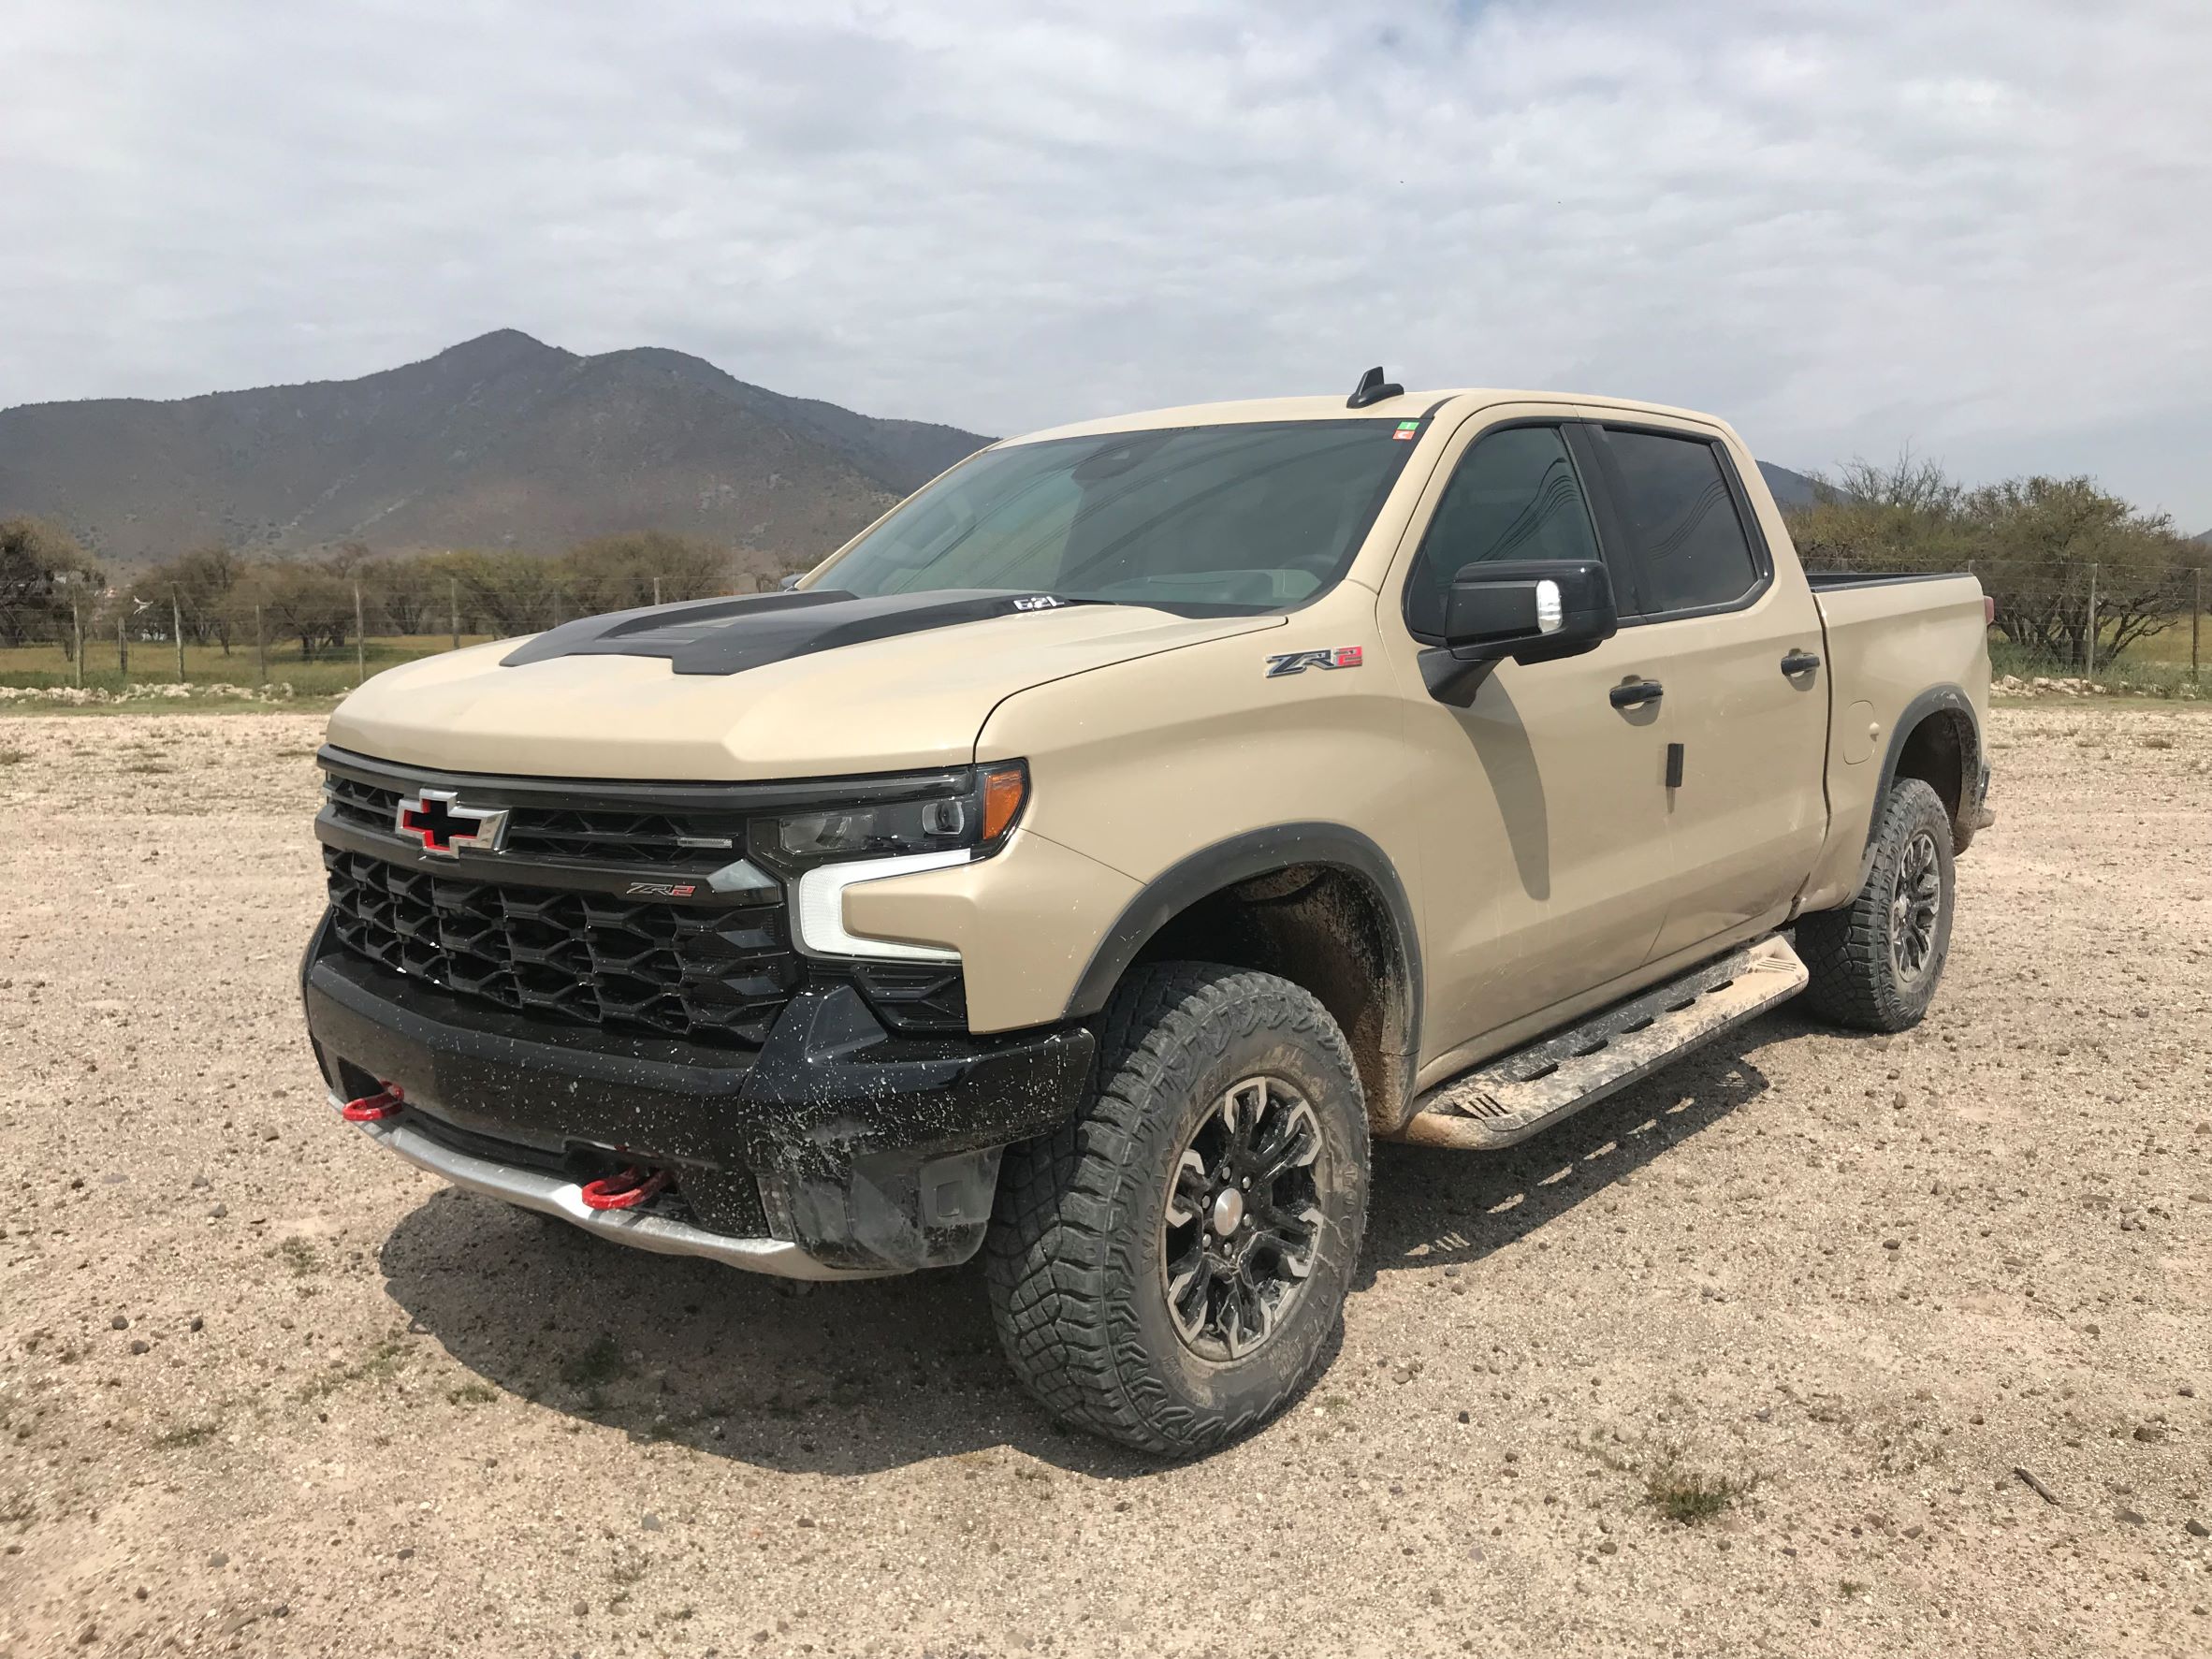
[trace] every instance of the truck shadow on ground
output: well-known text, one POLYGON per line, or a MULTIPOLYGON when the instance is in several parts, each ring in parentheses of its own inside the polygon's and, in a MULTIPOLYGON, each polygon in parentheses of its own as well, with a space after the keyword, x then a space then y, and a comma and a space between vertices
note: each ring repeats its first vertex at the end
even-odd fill
MULTIPOLYGON (((379 1253, 388 1292, 415 1324, 471 1371, 511 1394, 646 1442, 672 1442, 769 1470, 849 1476, 1009 1447, 1069 1471, 1111 1477, 1156 1473, 1163 1465, 1059 1427, 1014 1386, 996 1345, 980 1266, 876 1281, 799 1288, 705 1262, 628 1252, 550 1219, 447 1189, 405 1215, 379 1253)), ((1379 1273, 1471 1262, 1525 1237, 1764 1092, 1768 1084, 1745 1051, 1807 1028, 1785 1016, 1769 1018, 1504 1154, 1476 1155, 1390 1145, 1377 1146, 1363 1284, 1379 1273)))
POLYGON ((1663 1157, 1668 1149, 1724 1118, 1768 1090, 1767 1077, 1748 1056, 1758 1046, 1816 1029, 1786 1013, 1768 1018, 1684 1058, 1510 1149, 1484 1154, 1383 1142, 1374 1147, 1373 1204, 1361 1283, 1372 1285, 1377 1273, 1472 1263, 1535 1232, 1546 1224, 1663 1157))

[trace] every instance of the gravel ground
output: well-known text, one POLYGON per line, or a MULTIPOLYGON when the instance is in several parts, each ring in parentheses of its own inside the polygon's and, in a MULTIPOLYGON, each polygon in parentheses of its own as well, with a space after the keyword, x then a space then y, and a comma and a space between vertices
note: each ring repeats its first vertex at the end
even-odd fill
POLYGON ((1290 1415, 1249 1442, 1194 1466, 1159 1468, 1058 1431, 1009 1385, 972 1271, 793 1294, 715 1267, 635 1255, 452 1190, 377 1153, 323 1105, 295 1011, 294 963, 317 905, 312 718, 169 715, 0 720, 0 1177, 16 1201, 0 1226, 0 1653, 821 1654, 2025 1653, 2212 1652, 2212 717, 2078 706, 1999 711, 1997 827, 1966 858, 1950 976, 1925 1026, 1897 1041, 1845 1037, 1780 1014, 1506 1157, 1380 1149, 1367 1266, 1332 1369, 1290 1415))

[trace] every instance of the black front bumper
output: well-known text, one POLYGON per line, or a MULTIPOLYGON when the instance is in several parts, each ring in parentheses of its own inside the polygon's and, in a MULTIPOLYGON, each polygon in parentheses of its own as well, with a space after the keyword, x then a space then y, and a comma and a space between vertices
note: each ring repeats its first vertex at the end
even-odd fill
POLYGON ((301 968, 307 1023, 327 1084, 342 1099, 396 1083, 406 1097, 405 1119, 451 1146, 587 1179, 630 1162, 670 1168, 677 1175, 675 1203, 693 1224, 720 1233, 789 1239, 823 1265, 866 1273, 951 1264, 971 1257, 988 1221, 1000 1149, 1061 1124, 1075 1111, 1091 1065, 1095 1037, 1081 1025, 997 1036, 900 1037, 890 1032, 850 983, 806 986, 793 995, 757 1054, 666 1038, 560 1026, 460 996, 360 959, 330 943, 327 919, 313 938, 301 968))

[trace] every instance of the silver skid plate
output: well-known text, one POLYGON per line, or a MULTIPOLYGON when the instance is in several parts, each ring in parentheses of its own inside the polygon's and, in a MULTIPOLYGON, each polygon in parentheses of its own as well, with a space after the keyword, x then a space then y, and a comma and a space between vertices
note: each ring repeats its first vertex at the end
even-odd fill
POLYGON ((1785 939, 1772 935, 1593 1015, 1555 1035, 1481 1065, 1425 1092, 1400 1138, 1414 1143, 1476 1150, 1507 1147, 1663 1066, 1707 1041, 1796 995, 1808 982, 1809 971, 1785 939))

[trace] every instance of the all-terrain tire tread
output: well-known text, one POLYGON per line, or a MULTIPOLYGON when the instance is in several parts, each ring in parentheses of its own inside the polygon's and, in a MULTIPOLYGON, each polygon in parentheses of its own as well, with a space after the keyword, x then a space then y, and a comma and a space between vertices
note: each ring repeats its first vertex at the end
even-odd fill
MULTIPOLYGON (((1868 877, 1849 906, 1805 915, 1796 925, 1795 947, 1811 975, 1803 997, 1816 1016, 1847 1027, 1891 1034, 1916 1025, 1925 1013, 1928 998, 1900 997, 1889 954, 1889 897, 1898 865, 1915 829, 1932 829, 1947 870, 1953 832, 1949 817, 1931 785, 1914 778, 1894 782, 1884 804, 1868 877)), ((1943 953, 1931 968, 1930 981, 1940 976, 1947 946, 1947 927, 1943 953)))
MULTIPOLYGON (((1233 1037, 1264 1029, 1300 1034, 1330 1055, 1357 1097, 1358 1071, 1338 1024, 1311 994, 1275 975, 1211 964, 1172 961, 1145 968, 1115 994, 1103 1017, 1094 1088, 1081 1113, 1058 1130, 1006 1150, 985 1255, 986 1277, 1002 1346, 1020 1382, 1060 1419, 1133 1448, 1165 1457, 1186 1457, 1246 1433, 1269 1412, 1201 1415, 1171 1402, 1153 1375, 1133 1322, 1111 1317, 1113 1287, 1147 1271, 1116 1227, 1115 1196, 1157 1172, 1132 1170, 1146 1117, 1166 1109, 1179 1073, 1191 1070, 1233 1037)), ((1366 1133, 1362 1102, 1358 1134, 1366 1133)))

